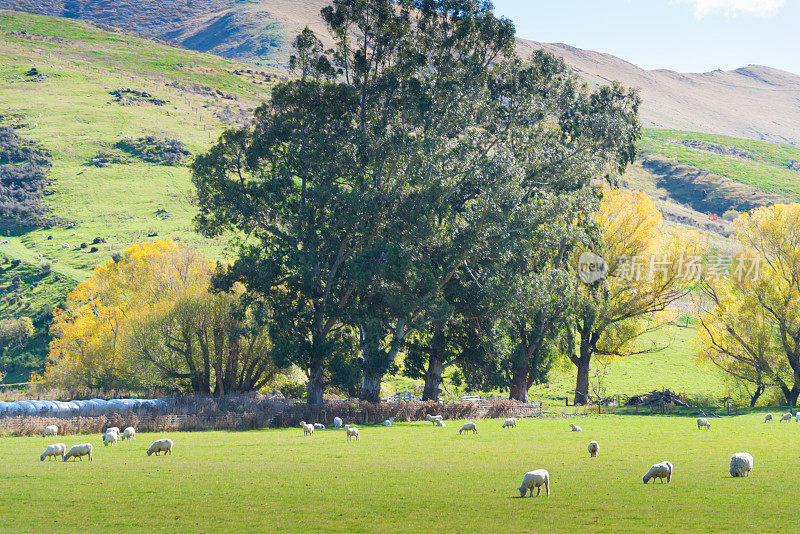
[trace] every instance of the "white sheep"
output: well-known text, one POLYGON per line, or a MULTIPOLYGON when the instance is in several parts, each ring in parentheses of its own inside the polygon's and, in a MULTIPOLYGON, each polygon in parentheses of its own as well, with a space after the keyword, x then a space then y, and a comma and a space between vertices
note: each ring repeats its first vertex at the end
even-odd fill
POLYGON ((334 427, 338 429, 342 428, 342 426, 343 422, 341 418, 337 417, 336 417, 333 419, 334 427))
POLYGON ((57 437, 58 433, 58 426, 56 425, 49 425, 48 424, 42 433, 42 437, 50 436, 57 437))
POLYGON ((767 413, 765 417, 765 421, 763 422, 767 423, 772 422, 773 418, 773 414, 771 413, 767 413))
POLYGON ((599 446, 598 442, 595 441, 591 441, 588 445, 588 452, 590 453, 590 457, 597 457, 597 455, 599 451, 599 446))
POLYGON ((749 476, 750 472, 753 468, 753 457, 748 453, 742 452, 733 454, 730 461, 729 471, 732 477, 742 477, 749 476))
POLYGON ((670 482, 673 469, 672 464, 668 461, 663 461, 653 465, 647 473, 643 477, 643 481, 646 485, 650 479, 659 478, 662 484, 665 477, 668 483, 670 482))
POLYGON ((436 421, 441 421, 443 420, 443 416, 439 415, 435 415, 427 414, 425 419, 433 423, 435 427, 436 421))
POLYGON ((300 421, 300 425, 304 432, 304 436, 310 435, 313 436, 314 434, 314 429, 315 431, 314 425, 310 424, 308 424, 304 421, 300 421))
POLYGON ((325 428, 324 424, 318 423, 314 423, 314 426, 315 430, 324 430, 325 428))
POLYGON ((571 431, 576 432, 581 432, 582 430, 582 428, 572 423, 570 423, 570 425, 571 431))
POLYGON ((154 441, 147 450, 146 453, 150 457, 154 452, 157 457, 159 452, 164 452, 164 455, 168 454, 172 455, 173 440, 167 438, 154 441))
POLYGON ((393 421, 394 417, 390 417, 382 422, 382 426, 392 426, 393 421))
POLYGON ((106 433, 110 432, 114 432, 119 435, 120 434, 120 430, 118 427, 114 426, 110 427, 108 427, 105 432, 106 433))
POLYGON ((83 456, 88 456, 90 461, 92 461, 92 453, 93 447, 91 443, 82 443, 84 444, 73 445, 69 450, 63 457, 63 461, 66 462, 70 458, 77 458, 81 460, 83 456))
POLYGON ((503 429, 513 427, 515 428, 517 424, 517 420, 515 418, 511 417, 512 418, 507 418, 504 422, 502 426, 503 429))
POLYGON ((123 431, 122 440, 135 440, 136 438, 136 432, 134 428, 134 427, 129 426, 123 431))
POLYGON ((790 412, 788 412, 783 415, 779 421, 779 423, 784 422, 784 421, 791 422, 792 417, 792 413, 790 412))
POLYGON ((67 242, 63 243, 62 244, 62 249, 69 249, 70 247, 69 243, 65 243, 67 242))
POLYGON ((434 421, 434 426, 437 427, 446 427, 446 423, 444 421, 440 420, 436 421, 434 421))
POLYGON ((462 425, 462 426, 459 431, 459 435, 461 435, 463 431, 464 432, 469 432, 470 430, 473 431, 473 434, 477 434, 477 428, 475 423, 473 422, 467 422, 462 425))
POLYGON ((47 456, 48 460, 59 457, 63 458, 66 451, 66 445, 63 443, 58 443, 47 446, 45 450, 40 457, 40 461, 44 461, 47 456))
POLYGON ((705 428, 709 430, 711 429, 711 425, 709 421, 705 418, 700 417, 702 418, 697 418, 697 425, 698 429, 700 429, 705 428))
POLYGON ((349 442, 353 436, 356 440, 360 440, 359 431, 359 429, 355 427, 351 427, 348 423, 347 425, 343 425, 346 431, 347 439, 349 442))
POLYGON ((533 471, 527 472, 524 476, 522 484, 518 489, 520 493, 521 499, 530 489, 530 497, 533 497, 533 489, 537 488, 537 496, 539 496, 541 491, 542 486, 544 486, 547 496, 550 496, 549 481, 549 474, 547 470, 543 469, 539 469, 533 471))
POLYGON ((103 438, 104 446, 113 445, 111 446, 116 446, 119 438, 119 434, 112 431, 108 431, 103 438))

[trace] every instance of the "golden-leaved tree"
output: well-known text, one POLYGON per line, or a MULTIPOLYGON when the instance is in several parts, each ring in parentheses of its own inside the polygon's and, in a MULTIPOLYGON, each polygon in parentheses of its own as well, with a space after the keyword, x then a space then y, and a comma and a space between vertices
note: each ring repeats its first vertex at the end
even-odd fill
POLYGON ((700 360, 710 361, 738 380, 750 384, 751 405, 755 405, 760 395, 771 385, 778 387, 789 405, 796 405, 800 391, 800 204, 779 204, 768 207, 763 207, 739 217, 734 223, 734 239, 742 249, 732 259, 729 276, 705 278, 704 287, 713 304, 713 310, 700 316, 700 360))
POLYGON ((209 293, 209 286, 214 265, 199 252, 167 240, 136 244, 127 249, 118 260, 99 266, 90 278, 76 287, 68 296, 63 309, 55 310, 49 363, 43 378, 44 384, 101 388, 133 388, 158 386, 217 394, 258 389, 278 372, 273 364, 263 307, 241 305, 241 287, 230 293, 209 293))
POLYGON ((640 350, 636 341, 643 333, 661 326, 669 319, 668 307, 683 296, 700 277, 701 257, 705 250, 705 240, 695 232, 671 231, 664 227, 661 214, 644 192, 605 189, 597 219, 600 232, 598 251, 608 266, 607 277, 587 283, 579 282, 573 324, 576 335, 574 350, 568 351, 569 359, 578 368, 574 404, 587 404, 589 394, 589 371, 593 356, 618 357, 649 351, 653 349, 640 350))

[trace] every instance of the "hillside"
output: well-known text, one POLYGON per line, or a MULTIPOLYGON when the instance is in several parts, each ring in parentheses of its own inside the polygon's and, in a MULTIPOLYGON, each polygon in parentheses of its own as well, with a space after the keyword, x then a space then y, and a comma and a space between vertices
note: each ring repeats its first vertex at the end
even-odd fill
MULTIPOLYGON (((158 43, 118 31, 107 31, 84 22, 0 10, 0 126, 13 127, 17 135, 44 148, 52 159, 45 199, 51 215, 66 224, 49 228, 4 226, 0 255, 0 319, 30 316, 38 329, 33 344, 6 355, 7 359, 30 361, 30 350, 43 357, 49 309, 58 304, 76 283, 88 277, 95 265, 110 260, 113 254, 149 237, 170 238, 202 249, 212 258, 220 258, 225 242, 205 239, 191 230, 194 213, 188 163, 192 155, 206 150, 225 127, 248 120, 254 108, 266 98, 272 84, 280 78, 276 74, 218 57, 158 43), (189 153, 178 163, 173 148, 182 144, 189 153), (46 264, 53 271, 47 274, 41 271, 46 264), (13 259, 23 260, 19 266, 10 264, 13 259)), ((19 368, 5 369, 11 382, 19 379, 19 368)))
MULTIPOLYGON (((627 86, 639 88, 643 98, 641 117, 645 127, 707 133, 739 138, 800 146, 800 76, 764 66, 752 65, 731 71, 716 71, 705 73, 681 73, 665 70, 645 70, 612 55, 579 49, 565 44, 547 44, 519 39, 518 48, 523 57, 538 47, 560 56, 590 84, 605 84, 617 79, 627 86)), ((152 0, 130 1, 74 0, 4 0, 3 7, 38 13, 94 20, 177 42, 186 47, 244 61, 261 63, 274 68, 286 68, 293 37, 307 24, 328 44, 327 33, 319 15, 320 9, 328 4, 328 0, 178 0, 167 2, 152 0)))

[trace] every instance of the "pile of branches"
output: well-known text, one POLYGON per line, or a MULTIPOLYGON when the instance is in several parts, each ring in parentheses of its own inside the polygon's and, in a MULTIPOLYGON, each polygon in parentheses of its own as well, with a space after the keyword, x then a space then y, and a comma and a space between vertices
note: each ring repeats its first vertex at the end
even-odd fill
POLYGON ((685 407, 689 406, 682 397, 677 394, 667 389, 662 391, 652 391, 649 393, 630 397, 626 403, 627 406, 680 406, 685 407))

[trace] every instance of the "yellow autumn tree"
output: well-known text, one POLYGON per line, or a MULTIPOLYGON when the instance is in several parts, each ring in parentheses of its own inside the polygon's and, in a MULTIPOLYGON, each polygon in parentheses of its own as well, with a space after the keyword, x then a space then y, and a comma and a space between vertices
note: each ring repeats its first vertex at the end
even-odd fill
POLYGON ((713 305, 713 310, 700 316, 699 359, 712 362, 737 380, 749 384, 750 401, 753 406, 768 387, 777 385, 789 405, 796 405, 800 391, 800 204, 777 204, 742 215, 735 221, 733 239, 741 249, 724 263, 731 265, 726 276, 709 276, 704 278, 704 288, 713 305))
POLYGON ((168 308, 173 301, 188 293, 207 292, 213 266, 202 254, 168 240, 159 240, 135 245, 125 250, 120 258, 97 267, 91 277, 79 285, 68 295, 63 307, 54 311, 54 322, 51 328, 50 362, 43 377, 44 384, 68 387, 79 386, 98 388, 135 387, 143 382, 135 362, 128 358, 125 351, 126 327, 156 309, 168 308))
POLYGON ((208 394, 224 394, 257 390, 273 379, 279 371, 272 360, 272 345, 269 333, 269 311, 259 299, 245 299, 244 287, 237 284, 227 293, 210 292, 211 277, 214 267, 201 253, 167 240, 135 245, 126 250, 120 259, 98 267, 90 278, 68 295, 64 308, 56 312, 48 367, 42 380, 46 385, 79 386, 105 389, 150 387, 157 386, 208 394))
MULTIPOLYGON (((598 265, 604 263, 606 270, 603 276, 584 278, 579 284, 573 324, 576 333, 575 350, 568 354, 577 371, 574 404, 587 404, 589 395, 589 372, 592 359, 596 355, 609 357, 624 356, 651 350, 640 350, 636 342, 643 333, 663 325, 669 318, 668 309, 671 303, 685 295, 693 283, 699 282, 705 241, 699 234, 687 231, 672 231, 665 227, 661 214, 645 193, 626 190, 612 190, 606 187, 597 218, 600 235, 595 251, 598 265)), ((578 259, 578 270, 585 269, 580 258, 591 260, 591 253, 585 250, 578 259)))

